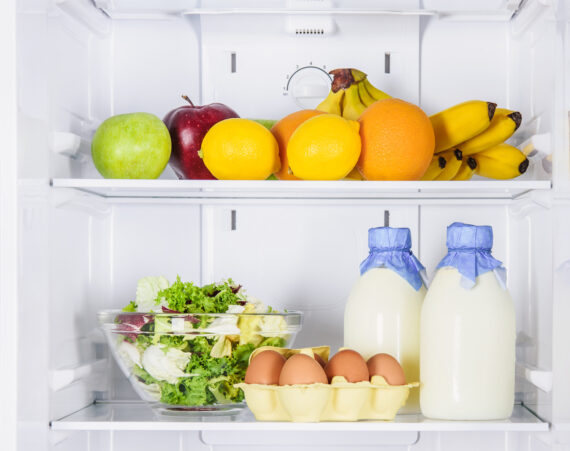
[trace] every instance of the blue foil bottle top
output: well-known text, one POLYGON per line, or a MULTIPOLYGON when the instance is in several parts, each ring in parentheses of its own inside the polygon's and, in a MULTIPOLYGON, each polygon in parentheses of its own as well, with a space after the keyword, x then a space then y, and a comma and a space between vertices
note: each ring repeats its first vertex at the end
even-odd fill
POLYGON ((369 229, 368 234, 368 242, 370 251, 368 256, 360 265, 360 271, 361 275, 373 268, 388 268, 395 272, 405 279, 416 291, 420 289, 422 285, 427 285, 424 267, 414 255, 411 251, 411 234, 408 228, 377 227, 369 229))
POLYGON ((456 268, 462 276, 461 284, 465 288, 470 289, 475 285, 477 277, 490 271, 493 271, 502 287, 506 288, 505 278, 506 272, 502 266, 502 262, 494 258, 491 254, 493 243, 493 234, 492 227, 488 226, 478 226, 456 222, 448 226, 447 231, 447 240, 448 254, 442 259, 436 268, 449 267, 456 268))

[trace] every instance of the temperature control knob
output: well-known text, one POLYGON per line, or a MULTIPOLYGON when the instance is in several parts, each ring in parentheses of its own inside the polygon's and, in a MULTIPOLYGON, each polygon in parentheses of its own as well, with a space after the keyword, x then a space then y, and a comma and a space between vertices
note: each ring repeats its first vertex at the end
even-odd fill
POLYGON ((330 90, 332 79, 328 73, 322 68, 314 66, 306 66, 298 69, 292 74, 288 78, 286 89, 287 93, 298 106, 303 109, 314 109, 320 102, 326 98, 330 90))

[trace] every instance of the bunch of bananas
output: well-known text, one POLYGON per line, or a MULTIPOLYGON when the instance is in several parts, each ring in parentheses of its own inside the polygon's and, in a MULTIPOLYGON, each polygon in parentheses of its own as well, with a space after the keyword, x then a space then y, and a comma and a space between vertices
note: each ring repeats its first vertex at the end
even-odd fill
POLYGON ((369 81, 366 74, 356 69, 336 69, 329 72, 333 77, 331 90, 326 98, 318 105, 316 109, 324 112, 336 114, 350 120, 357 120, 364 110, 370 105, 378 100, 390 98, 389 95, 373 86, 369 81))
POLYGON ((524 153, 515 147, 504 143, 520 126, 523 117, 519 112, 500 108, 494 103, 482 101, 469 101, 454 106, 430 117, 435 136, 435 148, 433 160, 421 180, 468 180, 475 173, 485 177, 497 179, 511 179, 523 174, 529 166, 529 162, 524 153))

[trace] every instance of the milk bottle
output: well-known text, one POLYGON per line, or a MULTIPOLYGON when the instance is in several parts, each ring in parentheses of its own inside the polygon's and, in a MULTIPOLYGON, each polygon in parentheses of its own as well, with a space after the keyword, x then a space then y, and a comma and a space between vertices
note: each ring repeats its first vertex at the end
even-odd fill
POLYGON ((447 240, 448 254, 438 265, 438 269, 425 298, 421 312, 420 401, 422 413, 428 418, 456 420, 480 420, 503 419, 511 416, 514 399, 515 359, 515 315, 513 303, 505 285, 505 272, 501 262, 493 258, 491 254, 493 239, 491 227, 454 223, 447 228, 447 240))
MULTIPOLYGON (((366 359, 377 353, 387 353, 395 357, 403 367, 407 382, 419 381, 419 332, 421 305, 426 292, 424 280, 424 268, 411 251, 411 239, 410 230, 406 228, 379 227, 370 229, 368 238, 370 251, 369 255, 360 265, 360 277, 353 287, 345 307, 344 326, 344 346, 358 351, 366 359)), ((419 411, 418 389, 413 389, 404 411, 419 411)))

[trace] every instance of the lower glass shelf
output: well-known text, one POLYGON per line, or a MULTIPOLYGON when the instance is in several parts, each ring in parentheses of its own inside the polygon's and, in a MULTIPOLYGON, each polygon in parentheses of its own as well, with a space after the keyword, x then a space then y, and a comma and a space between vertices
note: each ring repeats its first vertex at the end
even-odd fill
POLYGON ((157 414, 147 404, 140 402, 104 402, 93 404, 79 411, 51 423, 51 430, 68 431, 78 430, 85 431, 108 431, 112 430, 133 431, 289 431, 361 431, 371 432, 382 431, 388 432, 423 431, 496 431, 543 432, 549 430, 550 424, 543 421, 522 405, 515 405, 512 416, 508 419, 497 421, 452 421, 430 420, 419 414, 398 415, 394 421, 323 422, 319 423, 267 422, 256 421, 248 409, 235 416, 196 417, 166 416, 157 414))

